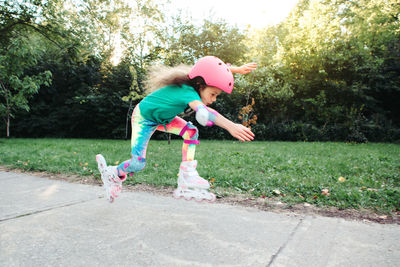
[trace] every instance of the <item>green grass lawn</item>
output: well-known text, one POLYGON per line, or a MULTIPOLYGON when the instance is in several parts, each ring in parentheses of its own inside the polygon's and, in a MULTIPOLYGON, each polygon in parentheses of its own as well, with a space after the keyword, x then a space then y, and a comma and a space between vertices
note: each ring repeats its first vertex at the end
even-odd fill
MULTIPOLYGON (((366 144, 283 142, 258 142, 244 143, 229 141, 212 141, 202 140, 196 151, 196 158, 200 175, 212 182, 212 190, 222 197, 225 192, 249 193, 257 197, 277 198, 281 201, 290 204, 305 202, 319 206, 332 206, 340 208, 364 208, 387 214, 400 210, 400 144, 366 144)), ((50 139, 0 139, 0 165, 32 171, 43 171, 56 173, 75 174, 83 176, 93 176, 100 180, 95 159, 96 153, 102 153, 110 165, 119 163, 130 158, 130 141, 114 140, 50 139)), ((126 183, 130 184, 143 183, 158 186, 176 186, 177 175, 181 157, 182 140, 173 140, 169 145, 167 141, 151 140, 147 152, 147 167, 142 171, 127 179, 126 183)))

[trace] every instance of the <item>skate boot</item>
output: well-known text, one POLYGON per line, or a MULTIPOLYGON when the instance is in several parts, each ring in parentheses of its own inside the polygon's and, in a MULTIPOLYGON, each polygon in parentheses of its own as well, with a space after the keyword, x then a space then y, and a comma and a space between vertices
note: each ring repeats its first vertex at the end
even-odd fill
POLYGON ((114 200, 122 190, 122 180, 118 177, 117 172, 117 167, 115 166, 107 166, 106 162, 104 158, 101 154, 97 154, 99 155, 96 155, 96 160, 98 163, 98 168, 101 174, 101 178, 104 185, 104 187, 106 191, 106 196, 107 200, 111 203, 115 201, 114 200))
POLYGON ((210 187, 208 181, 200 177, 196 169, 197 164, 196 160, 192 161, 185 161, 181 163, 179 172, 178 177, 178 186, 176 190, 175 190, 173 194, 175 198, 185 198, 186 200, 190 200, 193 198, 199 202, 205 200, 211 202, 215 201, 216 197, 213 193, 207 192, 210 187))

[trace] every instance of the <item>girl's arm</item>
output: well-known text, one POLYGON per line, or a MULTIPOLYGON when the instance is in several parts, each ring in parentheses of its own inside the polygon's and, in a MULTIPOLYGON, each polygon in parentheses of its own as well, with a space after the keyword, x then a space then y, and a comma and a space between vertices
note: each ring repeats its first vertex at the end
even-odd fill
POLYGON ((231 67, 229 67, 232 73, 235 73, 246 74, 253 71, 257 68, 257 63, 248 63, 243 65, 239 67, 229 66, 231 67))
POLYGON ((255 140, 254 139, 255 136, 250 129, 246 127, 241 124, 235 123, 226 118, 220 114, 216 111, 210 108, 205 106, 201 101, 196 100, 189 103, 189 105, 192 109, 196 111, 196 118, 199 122, 201 124, 205 126, 210 126, 214 124, 226 130, 234 137, 242 142, 255 140), (203 110, 200 112, 204 112, 205 108, 209 111, 209 118, 213 121, 209 125, 207 122, 208 119, 203 119, 199 121, 197 117, 197 113, 199 109, 203 110))

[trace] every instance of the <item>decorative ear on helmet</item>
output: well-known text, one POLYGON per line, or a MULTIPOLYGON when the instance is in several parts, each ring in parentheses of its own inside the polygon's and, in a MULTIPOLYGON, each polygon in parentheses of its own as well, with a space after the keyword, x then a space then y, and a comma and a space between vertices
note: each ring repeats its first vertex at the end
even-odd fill
POLYGON ((233 91, 234 79, 232 74, 229 68, 223 61, 218 58, 214 56, 205 56, 207 57, 200 58, 195 64, 191 70, 188 75, 190 79, 192 79, 199 76, 202 77, 207 85, 210 86, 216 87, 229 94, 233 91))

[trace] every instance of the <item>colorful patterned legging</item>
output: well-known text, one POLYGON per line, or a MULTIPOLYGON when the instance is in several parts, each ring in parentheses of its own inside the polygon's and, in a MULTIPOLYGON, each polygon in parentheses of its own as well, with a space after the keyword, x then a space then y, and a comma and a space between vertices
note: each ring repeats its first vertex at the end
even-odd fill
POLYGON ((179 117, 175 117, 169 124, 161 125, 143 118, 140 112, 139 105, 137 105, 133 112, 131 121, 132 125, 131 152, 131 159, 120 164, 117 168, 119 177, 126 180, 127 174, 134 175, 132 174, 144 169, 146 162, 146 152, 149 141, 153 133, 157 130, 183 136, 184 141, 182 151, 182 161, 189 161, 194 159, 196 144, 198 144, 198 130, 191 122, 187 122, 179 117))

